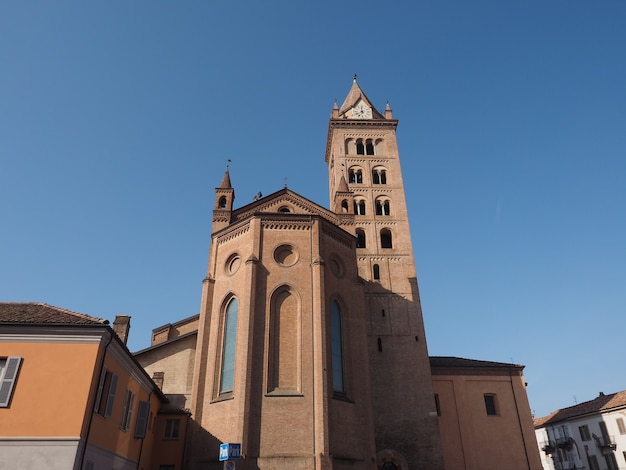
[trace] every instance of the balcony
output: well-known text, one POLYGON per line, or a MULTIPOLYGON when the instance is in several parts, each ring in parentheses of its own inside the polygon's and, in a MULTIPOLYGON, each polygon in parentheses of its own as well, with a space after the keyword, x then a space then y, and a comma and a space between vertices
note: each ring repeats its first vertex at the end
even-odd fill
POLYGON ((557 447, 561 449, 568 450, 570 450, 573 446, 574 442, 573 438, 569 437, 563 437, 557 438, 556 443, 557 447))
POLYGON ((614 437, 608 435, 604 435, 599 437, 595 437, 596 443, 598 447, 601 451, 603 455, 605 455, 616 450, 616 443, 614 437))
POLYGON ((543 441, 541 444, 541 450, 547 454, 551 454, 555 452, 556 448, 556 443, 553 441, 543 441))

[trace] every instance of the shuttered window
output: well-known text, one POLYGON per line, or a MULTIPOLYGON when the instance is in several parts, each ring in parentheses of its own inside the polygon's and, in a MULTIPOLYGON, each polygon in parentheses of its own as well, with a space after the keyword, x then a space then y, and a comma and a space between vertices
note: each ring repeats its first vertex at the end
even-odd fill
POLYGON ((122 413, 122 417, 120 423, 120 428, 125 431, 129 429, 131 420, 132 418, 132 414, 134 403, 135 394, 131 391, 127 389, 122 413))
POLYGON ((0 358, 0 407, 8 407, 10 402, 17 378, 22 359, 21 357, 15 356, 4 358, 0 358))
POLYGON ((135 428, 135 432, 134 437, 142 439, 146 436, 148 421, 150 410, 150 401, 140 401, 139 403, 137 419, 135 428))
POLYGON ((110 417, 112 414, 116 394, 118 378, 117 374, 109 374, 110 380, 108 391, 105 403, 106 403, 106 407, 104 411, 104 417, 110 417))

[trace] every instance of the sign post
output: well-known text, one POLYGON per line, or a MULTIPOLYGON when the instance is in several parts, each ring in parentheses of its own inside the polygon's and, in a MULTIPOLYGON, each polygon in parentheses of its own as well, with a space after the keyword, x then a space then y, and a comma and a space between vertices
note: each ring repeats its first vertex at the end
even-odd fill
POLYGON ((219 457, 219 461, 224 461, 224 470, 235 470, 235 460, 241 458, 241 443, 224 443, 220 444, 219 457))

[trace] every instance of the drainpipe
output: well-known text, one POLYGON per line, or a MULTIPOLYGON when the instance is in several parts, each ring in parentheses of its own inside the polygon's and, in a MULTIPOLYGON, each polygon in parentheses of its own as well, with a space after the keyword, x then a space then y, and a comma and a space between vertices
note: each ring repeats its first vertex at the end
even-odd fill
POLYGON ((528 450, 525 438, 518 406, 512 378, 512 370, 509 366, 509 373, 510 383, 517 415, 519 428, 521 433, 522 441, 524 447, 524 451, 526 459, 528 470, 532 470, 531 469, 528 453, 528 450))

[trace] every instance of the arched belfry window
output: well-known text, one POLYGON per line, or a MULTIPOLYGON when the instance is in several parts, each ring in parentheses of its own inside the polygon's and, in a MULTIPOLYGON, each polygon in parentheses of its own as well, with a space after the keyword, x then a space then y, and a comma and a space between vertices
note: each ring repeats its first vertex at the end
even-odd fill
POLYGON ((360 138, 356 143, 356 154, 359 155, 364 155, 365 153, 365 146, 362 140, 360 138))
POLYGON ((221 196, 223 197, 220 197, 218 205, 219 209, 225 209, 227 205, 227 199, 225 196, 221 196))
POLYGON ((354 213, 357 215, 365 215, 366 213, 366 209, 365 200, 361 199, 359 200, 355 200, 354 203, 354 213))
POLYGON ((341 206, 342 212, 346 213, 350 210, 349 209, 348 201, 344 199, 344 200, 341 201, 341 206))
POLYGON ((354 184, 361 184, 363 181, 363 173, 361 168, 355 167, 353 167, 349 169, 349 183, 354 184))
POLYGON ((374 155, 374 144, 373 144, 371 139, 367 139, 366 142, 365 148, 366 152, 366 155, 374 155))
POLYGON ((387 183, 386 173, 386 169, 383 167, 375 167, 372 171, 372 180, 373 184, 381 184, 383 185, 387 183))
POLYGON ((365 232, 361 229, 356 229, 357 244, 356 247, 359 248, 366 248, 366 237, 365 232))
POLYGON ((388 229, 382 229, 380 232, 380 239, 381 247, 384 248, 391 248, 393 247, 392 240, 392 234, 390 230, 388 229))
POLYGON ((343 343, 342 322, 342 316, 340 307, 337 301, 331 301, 331 344, 332 366, 332 377, 333 391, 341 393, 345 393, 344 374, 343 343))
POLYGON ((390 203, 388 199, 377 199, 376 202, 376 215, 379 215, 386 216, 390 215, 390 203))
POLYGON ((224 312, 224 317, 222 339, 222 355, 221 362, 220 385, 219 390, 220 394, 233 391, 234 383, 235 359, 238 316, 238 299, 232 298, 228 303, 224 312))
POLYGON ((356 152, 355 142, 354 139, 347 139, 345 142, 345 151, 347 155, 354 155, 356 152))

